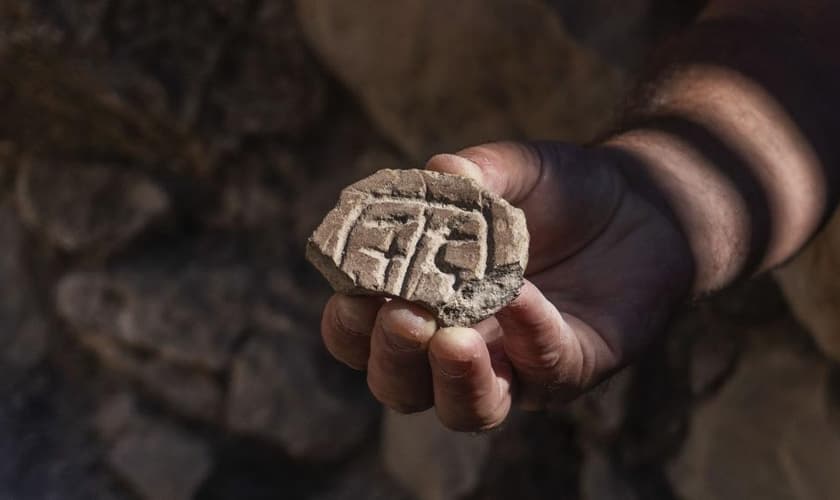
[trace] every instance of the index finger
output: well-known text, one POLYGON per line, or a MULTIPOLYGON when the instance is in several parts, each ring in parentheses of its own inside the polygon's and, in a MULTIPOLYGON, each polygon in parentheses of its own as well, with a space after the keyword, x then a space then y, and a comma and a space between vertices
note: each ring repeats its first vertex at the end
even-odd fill
POLYGON ((335 358, 353 368, 361 371, 366 368, 370 351, 370 336, 379 310, 384 301, 381 297, 357 296, 351 296, 340 294, 334 294, 327 303, 323 312, 321 326, 322 337, 326 348, 335 358))

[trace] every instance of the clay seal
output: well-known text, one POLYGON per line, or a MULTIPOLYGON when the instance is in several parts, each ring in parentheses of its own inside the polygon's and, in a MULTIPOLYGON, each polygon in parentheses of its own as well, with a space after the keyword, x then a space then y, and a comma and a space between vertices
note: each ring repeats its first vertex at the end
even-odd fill
POLYGON ((467 326, 487 318, 512 301, 518 294, 527 264, 529 237, 523 212, 466 177, 421 170, 389 170, 385 169, 345 188, 336 207, 330 211, 308 241, 306 257, 326 278, 337 292, 353 295, 381 295, 401 298, 420 305, 433 313, 441 326, 467 326))

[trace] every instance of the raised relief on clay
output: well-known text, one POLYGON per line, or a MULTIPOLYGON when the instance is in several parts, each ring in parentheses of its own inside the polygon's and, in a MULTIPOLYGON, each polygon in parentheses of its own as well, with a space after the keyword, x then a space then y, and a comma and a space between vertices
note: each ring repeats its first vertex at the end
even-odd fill
POLYGON ((521 285, 527 261, 528 236, 523 213, 500 198, 484 190, 472 180, 464 177, 420 170, 383 170, 350 186, 343 191, 337 207, 328 214, 308 242, 307 257, 329 281, 335 290, 341 293, 379 295, 398 297, 419 304, 433 312, 442 325, 469 325, 488 317, 515 298, 521 285))

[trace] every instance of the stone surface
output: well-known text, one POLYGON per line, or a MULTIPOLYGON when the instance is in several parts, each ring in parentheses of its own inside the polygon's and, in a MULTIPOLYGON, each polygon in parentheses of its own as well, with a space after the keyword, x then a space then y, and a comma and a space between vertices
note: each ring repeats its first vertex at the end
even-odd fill
POLYGON ((760 498, 770 500, 819 500, 835 498, 840 490, 840 477, 836 474, 840 461, 840 435, 829 417, 828 399, 826 395, 828 380, 828 364, 812 352, 799 348, 793 343, 768 343, 767 337, 789 335, 796 327, 789 322, 773 327, 781 332, 760 331, 733 375, 716 396, 698 408, 692 419, 692 431, 682 451, 670 466, 670 476, 680 498, 688 500, 760 498))
POLYGON ((212 459, 209 447, 204 442, 165 422, 145 417, 143 419, 125 424, 126 428, 118 434, 107 456, 107 464, 144 500, 191 500, 202 482, 206 479, 212 466, 212 459))
POLYGON ((123 348, 105 336, 94 334, 88 334, 80 337, 81 343, 95 353, 105 366, 116 374, 121 374, 138 383, 144 393, 157 399, 174 412, 192 418, 213 422, 217 421, 222 405, 223 393, 219 383, 212 375, 203 371, 165 363, 153 356, 144 356, 123 348))
POLYGON ((226 366, 235 342, 244 332, 249 316, 248 291, 252 284, 250 270, 235 266, 206 266, 194 265, 170 274, 163 269, 126 268, 115 273, 95 272, 72 273, 60 281, 56 294, 58 312, 80 332, 110 336, 116 342, 127 347, 154 353, 162 359, 178 364, 217 371, 226 366))
POLYGON ((361 100, 365 109, 381 131, 418 162, 440 151, 451 151, 490 140, 525 137, 589 141, 607 125, 619 101, 626 77, 592 50, 583 47, 572 38, 553 9, 541 0, 463 0, 454 5, 446 0, 357 1, 329 0, 297 0, 297 13, 305 35, 322 60, 361 100))
POLYGON ((24 221, 41 232, 51 243, 64 250, 72 252, 87 250, 106 251, 123 245, 143 231, 148 225, 165 214, 169 207, 169 201, 163 190, 141 174, 113 165, 72 164, 39 160, 25 161, 23 170, 18 177, 16 196, 18 207, 24 221))
POLYGON ((226 71, 227 76, 211 95, 211 101, 223 117, 221 121, 227 130, 239 134, 275 134, 300 135, 320 116, 325 107, 325 75, 308 55, 298 25, 287 21, 294 16, 294 6, 288 1, 261 2, 257 7, 244 49, 227 63, 239 71, 226 71))
POLYGON ((108 271, 80 271, 67 274, 59 281, 55 294, 57 310, 81 344, 93 351, 105 367, 132 380, 142 393, 178 414, 261 441, 286 451, 289 455, 310 460, 327 460, 337 458, 357 446, 370 430, 378 410, 359 379, 352 372, 330 360, 312 332, 320 314, 319 301, 307 300, 286 269, 266 270, 262 279, 232 263, 192 265, 167 272, 160 267, 149 268, 146 259, 128 260, 108 271))
POLYGON ((521 285, 527 263, 529 238, 523 213, 468 178, 420 170, 382 170, 344 189, 336 208, 330 212, 308 242, 307 257, 324 275, 336 291, 349 294, 377 294, 403 298, 431 310, 443 325, 471 325, 491 315, 515 298, 521 285))
POLYGON ((242 273, 230 267, 183 270, 180 274, 141 269, 122 269, 114 273, 98 272, 72 272, 59 281, 55 293, 56 309, 82 344, 94 351, 105 366, 138 381, 147 392, 163 400, 169 407, 186 416, 213 421, 218 419, 223 396, 221 387, 214 375, 227 368, 236 341, 245 329, 248 318, 243 290, 242 273))
MULTIPOLYGON (((360 391, 354 390, 344 381, 333 388, 319 367, 322 354, 320 345, 313 342, 303 342, 290 336, 265 334, 255 336, 246 342, 233 362, 230 379, 226 410, 226 424, 233 430, 244 435, 261 438, 280 446, 291 456, 299 459, 316 460, 334 459, 343 455, 360 443, 371 428, 376 412, 372 399, 360 391)), ((349 373, 343 373, 346 380, 349 373)))
POLYGON ((48 330, 47 321, 37 302, 31 276, 27 271, 24 230, 9 201, 0 201, 0 282, 5 293, 0 294, 0 385, 11 383, 43 359, 48 347, 47 334, 48 330))

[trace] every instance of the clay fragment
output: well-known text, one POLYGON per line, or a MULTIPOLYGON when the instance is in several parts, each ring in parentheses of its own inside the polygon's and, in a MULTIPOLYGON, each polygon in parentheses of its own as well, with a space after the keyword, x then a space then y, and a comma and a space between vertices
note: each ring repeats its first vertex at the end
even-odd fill
POLYGON ((337 292, 354 295, 381 295, 402 298, 425 307, 436 316, 441 326, 471 325, 490 316, 513 300, 519 292, 527 263, 529 237, 523 212, 466 177, 421 170, 390 170, 386 169, 345 188, 336 207, 330 211, 309 239, 306 252, 307 258, 327 279, 337 292))

